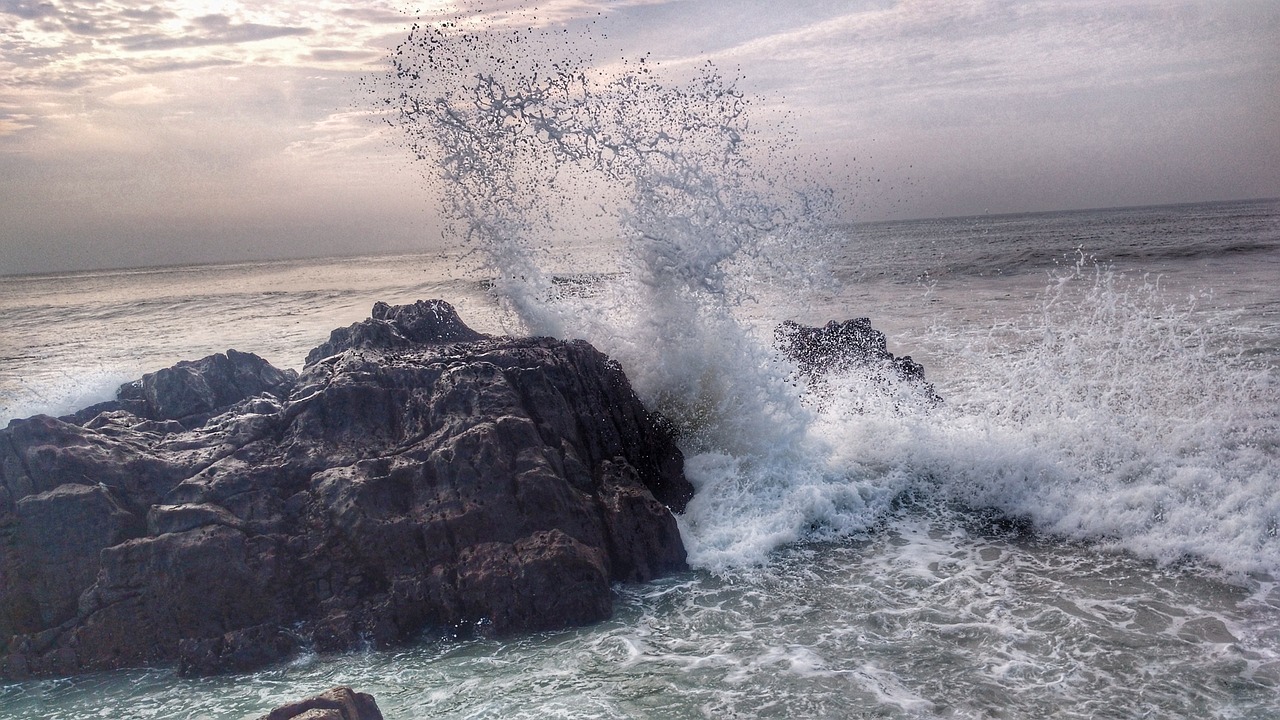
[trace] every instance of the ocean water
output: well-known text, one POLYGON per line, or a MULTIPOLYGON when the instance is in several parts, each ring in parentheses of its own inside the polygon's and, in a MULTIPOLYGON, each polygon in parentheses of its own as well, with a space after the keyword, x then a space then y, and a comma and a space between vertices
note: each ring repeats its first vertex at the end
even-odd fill
MULTIPOLYGON (((818 322, 865 315, 890 332, 890 349, 920 359, 945 402, 930 410, 903 388, 870 387, 857 377, 833 378, 822 408, 799 402, 803 430, 767 428, 739 419, 686 440, 689 472, 700 494, 680 521, 694 568, 648 585, 619 586, 614 619, 596 626, 502 640, 429 634, 412 648, 300 659, 253 675, 190 680, 161 667, 0 685, 0 718, 251 718, 286 700, 344 683, 375 694, 388 717, 845 717, 890 718, 1191 717, 1268 718, 1280 715, 1280 287, 1280 201, 1257 201, 835 227, 810 247, 826 270, 802 292, 755 277, 757 298, 734 307, 737 326, 765 346, 778 319, 818 322), (762 434, 776 445, 751 447, 762 434)), ((498 333, 523 329, 483 271, 457 256, 437 255, 315 260, 0 278, 0 318, 7 329, 0 392, 8 418, 103 398, 112 382, 233 346, 292 368, 333 327, 365 318, 373 302, 445 297, 478 329, 498 333)), ((594 269, 580 255, 555 273, 569 304, 604 300, 624 280, 599 254, 594 269)))
POLYGON ((1280 717, 1280 201, 1271 200, 868 224, 843 222, 843 186, 821 158, 807 157, 754 110, 753 98, 711 65, 667 72, 642 58, 604 63, 591 39, 524 25, 521 6, 504 18, 414 27, 372 89, 448 220, 447 251, 418 256, 348 258, 0 278, 0 419, 61 412, 105 398, 118 383, 172 363, 235 347, 292 368, 334 328, 363 319, 374 303, 444 297, 478 330, 586 338, 621 363, 643 400, 673 420, 697 494, 679 521, 692 569, 647 585, 617 587, 615 617, 590 627, 504 639, 430 634, 403 650, 316 656, 248 675, 191 680, 163 667, 0 685, 0 718, 245 718, 338 683, 373 693, 390 718, 794 718, 1280 717), (773 329, 784 319, 816 324, 869 316, 897 354, 914 356, 945 401, 934 406, 917 387, 847 372, 809 383, 773 349, 773 329))

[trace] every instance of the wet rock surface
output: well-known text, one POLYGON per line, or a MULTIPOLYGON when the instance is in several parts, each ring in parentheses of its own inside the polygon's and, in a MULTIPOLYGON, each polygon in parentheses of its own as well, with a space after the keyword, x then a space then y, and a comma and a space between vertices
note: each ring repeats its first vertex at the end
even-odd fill
POLYGON ((555 628, 605 619, 612 610, 611 581, 642 581, 686 567, 674 516, 692 496, 680 454, 664 424, 641 405, 619 367, 585 342, 484 336, 466 327, 446 302, 431 301, 402 306, 376 305, 371 319, 337 331, 310 355, 301 374, 278 370, 256 356, 233 351, 159 371, 122 387, 117 399, 60 419, 43 416, 14 421, 0 433, 0 677, 16 678, 156 663, 175 664, 187 674, 248 670, 286 657, 305 645, 325 652, 406 642, 428 627, 474 626, 498 634, 555 628))

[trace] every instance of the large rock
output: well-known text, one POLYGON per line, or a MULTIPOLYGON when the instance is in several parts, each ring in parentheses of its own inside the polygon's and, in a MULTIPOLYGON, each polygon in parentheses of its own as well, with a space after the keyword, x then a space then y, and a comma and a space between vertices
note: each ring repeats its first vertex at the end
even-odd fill
POLYGON ((642 581, 686 567, 674 516, 692 496, 679 451, 663 423, 641 405, 618 365, 584 342, 483 336, 466 327, 446 302, 432 301, 397 307, 377 304, 373 319, 334 332, 297 376, 235 351, 154 373, 122 387, 117 400, 62 419, 39 416, 0 429, 0 674, 9 678, 168 662, 191 674, 253 669, 308 645, 324 651, 406 642, 428 627, 471 627, 490 634, 537 630, 596 621, 611 614, 611 583, 642 581))
POLYGON ((26 612, 10 614, 6 635, 56 626, 76 616, 79 595, 95 582, 100 566, 99 559, 101 551, 140 533, 138 518, 122 507, 106 487, 66 484, 54 489, 22 498, 16 505, 13 545, 20 569, 1 592, 11 607, 35 611, 35 616, 25 618, 26 612))

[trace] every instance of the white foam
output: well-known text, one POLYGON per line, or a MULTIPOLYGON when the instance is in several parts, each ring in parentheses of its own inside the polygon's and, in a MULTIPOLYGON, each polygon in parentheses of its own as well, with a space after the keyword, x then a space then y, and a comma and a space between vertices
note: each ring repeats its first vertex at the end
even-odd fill
POLYGON ((732 450, 707 449, 689 456, 686 469, 699 491, 681 525, 695 565, 714 569, 762 562, 772 549, 787 543, 855 534, 875 523, 894 495, 906 492, 1028 519, 1043 532, 1098 543, 1161 561, 1206 560, 1230 572, 1280 572, 1280 496, 1273 491, 1280 469, 1276 440, 1280 423, 1280 393, 1273 368, 1257 366, 1237 351, 1229 327, 1214 326, 1188 302, 1170 302, 1157 286, 1099 270, 1051 285, 1039 310, 980 338, 939 329, 931 339, 933 353, 953 364, 941 408, 920 402, 912 386, 888 387, 854 375, 830 379, 825 406, 809 415, 788 416, 801 427, 786 444, 771 442, 767 434, 730 419, 721 419, 738 436, 732 450))
POLYGON ((20 377, 10 383, 3 394, 5 404, 0 404, 0 427, 7 425, 10 420, 41 414, 58 417, 97 403, 113 399, 120 385, 134 378, 129 371, 92 365, 81 367, 63 367, 53 371, 48 371, 37 377, 20 377))
POLYGON ((815 426, 836 449, 833 461, 858 479, 867 471, 897 479, 899 487, 1032 520, 1040 530, 1074 539, 1096 541, 1168 563, 1187 557, 1205 559, 1228 570, 1274 572, 1280 568, 1280 498, 1272 490, 1280 469, 1275 443, 1280 422, 1280 397, 1272 368, 1254 366, 1242 355, 1219 349, 1233 346, 1228 328, 1216 328, 1192 307, 1170 303, 1157 287, 1099 271, 1052 286, 1040 311, 977 339, 949 330, 934 331, 934 351, 952 365, 943 407, 925 412, 904 403, 867 412, 856 379, 843 386, 845 401, 859 412, 827 411, 815 426))

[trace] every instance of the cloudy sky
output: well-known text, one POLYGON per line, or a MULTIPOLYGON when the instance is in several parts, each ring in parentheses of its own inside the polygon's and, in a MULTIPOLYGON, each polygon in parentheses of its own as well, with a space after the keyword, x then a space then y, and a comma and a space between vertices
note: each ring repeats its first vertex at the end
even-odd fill
MULTIPOLYGON (((536 22, 578 25, 592 18, 612 49, 632 56, 645 52, 671 70, 707 60, 744 77, 743 88, 789 110, 805 150, 854 163, 856 181, 844 189, 852 212, 861 219, 923 217, 1280 196, 1280 3, 1273 0, 847 0, 548 0, 536 22)), ((429 249, 439 240, 430 200, 410 159, 381 129, 360 79, 374 76, 415 19, 448 10, 448 1, 413 5, 381 0, 233 1, 214 0, 0 0, 0 274, 331 254, 429 249)))

